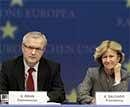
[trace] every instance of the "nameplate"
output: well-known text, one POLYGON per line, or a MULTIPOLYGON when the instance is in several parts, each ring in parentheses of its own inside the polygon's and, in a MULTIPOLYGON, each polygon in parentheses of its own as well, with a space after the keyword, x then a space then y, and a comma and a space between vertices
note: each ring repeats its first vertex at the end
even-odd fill
POLYGON ((33 91, 35 92, 30 91, 32 92, 22 91, 9 91, 9 104, 46 104, 47 102, 48 100, 49 102, 49 99, 47 95, 47 92, 37 92, 33 91))
POLYGON ((96 92, 96 104, 99 105, 130 105, 130 92, 96 92))

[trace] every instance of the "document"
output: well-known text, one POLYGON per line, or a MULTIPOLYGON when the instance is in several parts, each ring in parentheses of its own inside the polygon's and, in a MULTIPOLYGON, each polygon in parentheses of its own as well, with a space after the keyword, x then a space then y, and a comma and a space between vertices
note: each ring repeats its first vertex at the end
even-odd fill
MULTIPOLYGON (((48 104, 49 98, 47 95, 47 92, 39 91, 40 92, 34 91, 9 91, 9 104, 48 104)), ((51 102, 50 102, 49 104, 56 104, 51 102)))

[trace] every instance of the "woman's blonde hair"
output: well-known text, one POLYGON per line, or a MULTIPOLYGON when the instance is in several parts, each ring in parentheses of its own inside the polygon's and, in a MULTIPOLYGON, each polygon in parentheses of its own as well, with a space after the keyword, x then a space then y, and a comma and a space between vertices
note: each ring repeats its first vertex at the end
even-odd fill
POLYGON ((111 49, 117 52, 117 53, 120 57, 120 59, 119 63, 122 63, 124 60, 124 53, 122 51, 122 47, 119 43, 115 41, 106 40, 102 42, 96 49, 94 55, 94 59, 101 64, 102 64, 101 58, 104 53, 109 49, 111 49))

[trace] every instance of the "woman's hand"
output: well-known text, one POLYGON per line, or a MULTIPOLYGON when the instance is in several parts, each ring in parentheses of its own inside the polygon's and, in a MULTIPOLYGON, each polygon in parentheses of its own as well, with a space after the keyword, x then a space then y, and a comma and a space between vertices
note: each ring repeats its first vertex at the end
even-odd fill
POLYGON ((120 73, 121 68, 121 64, 119 63, 117 63, 114 68, 115 79, 115 83, 120 83, 121 77, 121 71, 120 73))

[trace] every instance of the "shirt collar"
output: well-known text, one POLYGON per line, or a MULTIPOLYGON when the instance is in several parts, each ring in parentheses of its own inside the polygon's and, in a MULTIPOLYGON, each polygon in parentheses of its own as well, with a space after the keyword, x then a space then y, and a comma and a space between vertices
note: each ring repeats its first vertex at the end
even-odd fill
MULTIPOLYGON (((27 64, 24 58, 23 60, 25 68, 25 72, 30 68, 27 64)), ((36 70, 34 71, 38 71, 38 68, 39 62, 36 64, 35 64, 33 68, 36 70)))

